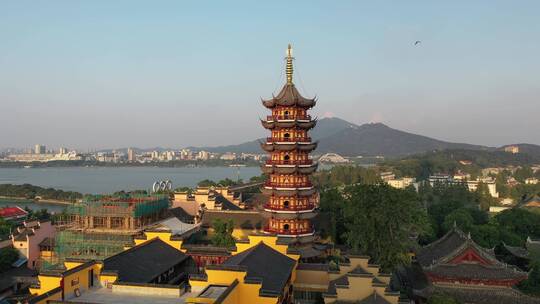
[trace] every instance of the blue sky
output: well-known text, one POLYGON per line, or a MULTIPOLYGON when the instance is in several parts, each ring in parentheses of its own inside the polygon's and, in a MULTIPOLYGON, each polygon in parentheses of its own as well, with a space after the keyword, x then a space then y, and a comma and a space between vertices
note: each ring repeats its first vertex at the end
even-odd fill
POLYGON ((0 9, 0 147, 26 147, 37 143, 86 149, 110 147, 174 147, 239 143, 265 134, 257 119, 267 114, 258 98, 271 96, 284 82, 283 60, 286 45, 292 42, 295 54, 295 83, 305 95, 320 98, 314 115, 339 117, 355 123, 382 122, 392 127, 445 140, 491 145, 525 142, 540 144, 540 75, 540 1, 495 1, 207 1, 1 1, 0 9))

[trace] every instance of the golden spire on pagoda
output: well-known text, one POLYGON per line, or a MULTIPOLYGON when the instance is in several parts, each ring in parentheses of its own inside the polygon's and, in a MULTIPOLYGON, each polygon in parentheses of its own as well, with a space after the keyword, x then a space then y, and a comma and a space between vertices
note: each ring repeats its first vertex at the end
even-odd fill
POLYGON ((291 44, 288 44, 288 47, 286 53, 287 54, 286 61, 286 73, 287 83, 288 85, 292 85, 294 83, 292 82, 293 76, 293 62, 294 58, 292 55, 293 52, 291 44))

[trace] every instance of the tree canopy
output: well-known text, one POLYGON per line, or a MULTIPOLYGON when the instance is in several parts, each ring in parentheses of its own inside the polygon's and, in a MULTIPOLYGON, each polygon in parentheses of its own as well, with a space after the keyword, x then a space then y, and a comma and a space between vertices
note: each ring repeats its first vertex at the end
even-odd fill
POLYGON ((232 219, 226 221, 221 219, 215 219, 212 223, 212 227, 214 232, 211 238, 211 241, 214 246, 223 247, 233 247, 235 244, 235 240, 232 235, 234 228, 234 223, 232 219))
POLYGON ((380 264, 383 270, 390 271, 397 265, 409 263, 408 253, 415 243, 414 237, 429 231, 429 226, 426 212, 414 191, 396 189, 384 184, 369 185, 361 184, 345 187, 342 192, 334 189, 323 192, 321 198, 321 209, 323 213, 330 214, 329 226, 327 233, 336 243, 345 243, 358 253, 369 255, 375 263, 380 264))

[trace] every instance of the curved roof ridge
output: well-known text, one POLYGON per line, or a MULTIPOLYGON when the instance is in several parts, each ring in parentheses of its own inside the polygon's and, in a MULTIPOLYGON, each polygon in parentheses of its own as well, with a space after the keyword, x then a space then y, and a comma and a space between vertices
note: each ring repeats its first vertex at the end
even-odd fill
POLYGON ((424 249, 430 248, 442 242, 450 237, 454 233, 455 233, 462 238, 467 238, 463 235, 465 234, 456 227, 455 226, 451 229, 444 235, 440 238, 431 243, 426 245, 421 248, 424 249))
POLYGON ((272 95, 272 99, 262 99, 262 103, 267 107, 273 107, 277 105, 282 105, 289 106, 296 105, 304 107, 311 107, 315 105, 316 101, 316 97, 312 98, 307 98, 302 96, 294 84, 285 84, 277 95, 277 96, 272 95))

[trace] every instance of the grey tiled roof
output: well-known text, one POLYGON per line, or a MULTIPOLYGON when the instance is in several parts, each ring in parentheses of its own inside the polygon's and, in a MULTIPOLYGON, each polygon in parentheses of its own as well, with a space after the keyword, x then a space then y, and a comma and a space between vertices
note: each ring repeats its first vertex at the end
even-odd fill
POLYGON ((427 267, 431 265, 444 264, 464 251, 470 248, 474 249, 479 255, 493 265, 498 265, 505 268, 507 265, 497 260, 494 254, 494 250, 481 247, 473 241, 470 235, 465 235, 462 231, 455 227, 448 232, 448 233, 438 240, 420 249, 416 256, 418 263, 423 267, 427 267))
POLYGON ((462 278, 480 280, 488 280, 492 279, 499 280, 526 279, 528 274, 511 267, 488 266, 474 263, 469 264, 451 264, 437 265, 431 268, 424 269, 427 272, 443 276, 447 278, 457 279, 462 278))
POLYGON ((445 235, 436 241, 420 249, 416 256, 417 261, 424 267, 426 267, 432 264, 442 258, 453 252, 461 246, 467 241, 466 236, 460 231, 453 229, 445 235))
POLYGON ((242 210, 242 208, 231 202, 223 196, 219 194, 215 196, 215 202, 221 204, 222 208, 222 210, 242 210))
POLYGON ((233 256, 226 260, 223 264, 225 266, 241 266, 247 268, 247 272, 246 279, 258 279, 262 280, 262 292, 269 292, 281 294, 296 264, 295 260, 277 251, 261 242, 257 245, 243 252, 233 256))
POLYGON ((431 286, 419 292, 421 295, 426 298, 434 294, 443 294, 448 295, 456 299, 461 303, 490 304, 540 304, 540 299, 528 296, 515 289, 510 288, 466 287, 431 286))
POLYGON ((180 207, 175 207, 177 208, 172 208, 168 210, 169 214, 177 218, 181 221, 185 223, 193 223, 194 221, 194 216, 187 213, 184 209, 180 207))
POLYGON ((524 258, 526 259, 529 258, 529 252, 526 248, 520 247, 516 247, 507 245, 503 243, 504 248, 513 255, 517 257, 524 258))
POLYGON ((158 238, 155 238, 106 259, 104 261, 103 271, 108 272, 118 272, 118 281, 136 283, 149 283, 159 275, 171 268, 191 258, 180 251, 167 244, 158 238))

